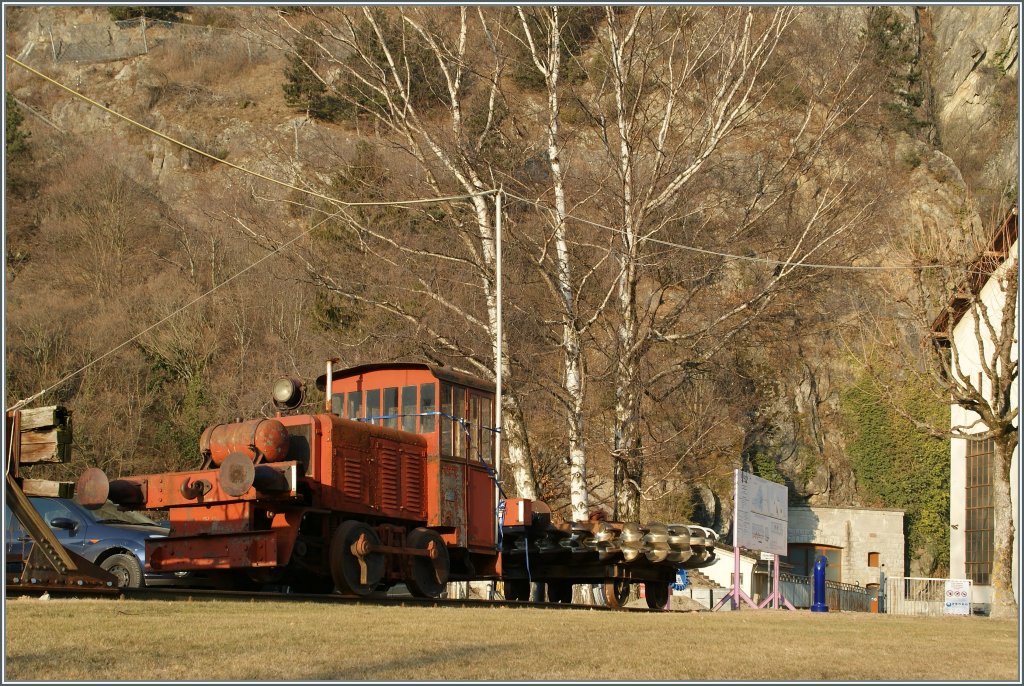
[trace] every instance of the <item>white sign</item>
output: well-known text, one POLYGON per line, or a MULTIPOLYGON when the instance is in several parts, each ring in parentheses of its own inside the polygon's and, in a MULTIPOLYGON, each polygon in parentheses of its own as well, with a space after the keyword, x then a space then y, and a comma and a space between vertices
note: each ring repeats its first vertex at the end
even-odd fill
POLYGON ((788 553, 788 487, 760 478, 746 472, 736 470, 736 485, 737 529, 736 544, 742 547, 784 555, 788 553))
POLYGON ((766 552, 762 551, 760 554, 760 559, 763 561, 774 561, 775 555, 774 553, 766 552))
POLYGON ((971 580, 948 579, 945 581, 944 614, 955 615, 965 615, 969 616, 971 612, 971 580))

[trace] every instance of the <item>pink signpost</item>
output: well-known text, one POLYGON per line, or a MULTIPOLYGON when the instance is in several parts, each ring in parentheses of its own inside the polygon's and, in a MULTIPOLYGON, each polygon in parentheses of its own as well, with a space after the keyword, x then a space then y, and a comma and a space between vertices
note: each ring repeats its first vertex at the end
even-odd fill
POLYGON ((780 579, 780 556, 787 553, 788 539, 788 488, 736 469, 734 473, 734 507, 733 540, 734 567, 732 588, 712 609, 718 610, 731 600, 733 610, 739 610, 741 600, 754 609, 760 609, 770 606, 777 609, 783 606, 791 610, 795 609, 782 593, 780 579), (758 606, 742 588, 741 579, 740 553, 742 548, 754 549, 773 553, 773 583, 771 592, 758 606))

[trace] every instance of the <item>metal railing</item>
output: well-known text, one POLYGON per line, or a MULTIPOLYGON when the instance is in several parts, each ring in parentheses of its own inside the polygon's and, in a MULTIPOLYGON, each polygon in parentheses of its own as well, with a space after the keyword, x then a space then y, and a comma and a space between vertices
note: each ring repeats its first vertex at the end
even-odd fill
MULTIPOLYGON (((826 580, 826 604, 830 611, 846 611, 869 612, 871 603, 871 594, 869 590, 861 586, 826 580)), ((813 602, 813 583, 810 577, 786 573, 781 573, 780 580, 784 596, 797 608, 809 608, 813 602)))
POLYGON ((941 578, 901 577, 886 577, 884 589, 884 607, 887 614, 922 616, 941 616, 947 614, 970 614, 973 610, 972 585, 969 580, 957 580, 941 578), (961 608, 960 612, 956 612, 956 607, 961 608), (950 594, 958 595, 951 599, 950 594))

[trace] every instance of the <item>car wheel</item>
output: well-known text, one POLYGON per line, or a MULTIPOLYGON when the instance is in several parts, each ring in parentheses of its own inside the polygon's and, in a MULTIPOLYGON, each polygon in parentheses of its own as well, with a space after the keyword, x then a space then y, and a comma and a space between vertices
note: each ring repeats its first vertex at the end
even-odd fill
POLYGON ((141 565, 135 556, 130 554, 116 554, 104 559, 100 566, 115 576, 118 587, 124 587, 137 588, 143 586, 143 574, 141 565))

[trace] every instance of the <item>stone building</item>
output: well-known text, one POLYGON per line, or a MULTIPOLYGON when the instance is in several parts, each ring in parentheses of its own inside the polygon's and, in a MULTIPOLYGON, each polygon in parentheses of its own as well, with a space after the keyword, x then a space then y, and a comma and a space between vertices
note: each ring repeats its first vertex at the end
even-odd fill
POLYGON ((812 576, 815 559, 823 555, 828 561, 825 579, 867 587, 878 584, 880 572, 883 568, 888 576, 903 576, 905 572, 904 511, 896 509, 812 506, 790 506, 788 526, 788 555, 781 561, 790 565, 792 574, 812 576))

